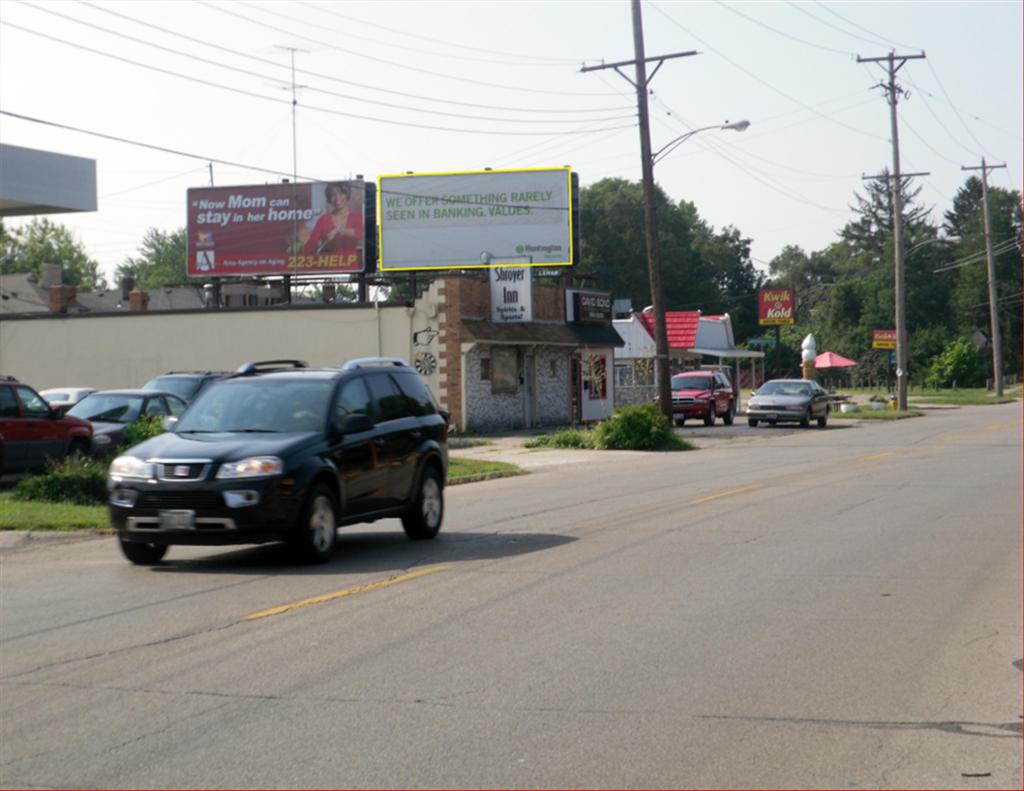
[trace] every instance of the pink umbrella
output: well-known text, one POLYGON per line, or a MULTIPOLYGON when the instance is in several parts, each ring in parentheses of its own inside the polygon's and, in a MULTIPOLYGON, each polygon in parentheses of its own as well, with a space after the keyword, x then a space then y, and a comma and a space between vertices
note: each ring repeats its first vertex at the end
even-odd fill
POLYGON ((842 368, 847 367, 856 366, 857 362, 830 351, 826 351, 818 355, 815 359, 815 367, 818 369, 842 368))

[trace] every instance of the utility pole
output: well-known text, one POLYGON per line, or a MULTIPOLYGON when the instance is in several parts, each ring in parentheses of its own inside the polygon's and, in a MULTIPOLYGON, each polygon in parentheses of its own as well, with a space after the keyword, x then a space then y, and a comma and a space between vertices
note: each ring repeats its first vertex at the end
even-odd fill
MULTIPOLYGON (((292 204, 294 208, 296 194, 297 168, 297 91, 301 86, 296 85, 295 58, 296 52, 308 53, 308 50, 303 50, 295 47, 276 45, 277 47, 290 52, 291 68, 292 118, 293 177, 291 182, 292 204)), ((286 302, 291 303, 291 276, 286 274, 281 278, 286 302)), ((293 238, 297 238, 297 232, 298 220, 293 222, 293 238)))
MULTIPOLYGON (((905 288, 904 255, 902 233, 902 187, 897 116, 898 97, 904 91, 896 82, 896 74, 908 60, 926 58, 925 54, 911 55, 897 55, 892 50, 887 56, 870 58, 857 57, 857 63, 878 62, 887 62, 888 82, 879 84, 887 93, 891 117, 891 135, 893 150, 892 194, 894 239, 894 276, 897 371, 897 405, 900 410, 907 410, 907 395, 909 355, 905 310, 905 288)), ((924 174, 907 174, 912 175, 928 175, 924 174)))
POLYGON ((987 186, 987 172, 994 169, 1005 168, 1006 164, 994 165, 987 165, 983 156, 980 167, 961 167, 962 171, 981 170, 983 174, 982 181, 982 197, 984 224, 984 233, 986 253, 991 335, 993 374, 993 378, 997 397, 1003 397, 1002 353, 997 301, 996 276, 991 242, 990 213, 987 186))
POLYGON ((631 0, 635 60, 580 68, 581 72, 612 68, 636 88, 637 97, 642 163, 645 223, 645 236, 648 264, 648 271, 655 328, 656 374, 658 382, 659 404, 662 414, 671 422, 672 418, 671 377, 664 301, 661 282, 660 250, 658 244, 655 196, 653 172, 654 160, 651 147, 648 106, 648 84, 665 60, 696 55, 695 50, 645 58, 640 0, 631 0), (635 66, 635 81, 618 68, 630 65, 635 66), (657 60, 657 65, 648 78, 646 71, 646 63, 657 60))
POLYGON ((208 167, 210 178, 210 186, 213 187, 214 185, 213 165, 212 161, 208 163, 208 167))

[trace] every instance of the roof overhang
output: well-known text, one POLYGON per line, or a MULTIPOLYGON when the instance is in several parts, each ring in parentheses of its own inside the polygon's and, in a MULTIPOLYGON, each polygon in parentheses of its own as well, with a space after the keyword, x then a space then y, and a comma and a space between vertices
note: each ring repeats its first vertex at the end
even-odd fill
POLYGON ((96 169, 95 160, 9 145, 0 143, 0 217, 76 212, 90 212, 97 210, 96 169))

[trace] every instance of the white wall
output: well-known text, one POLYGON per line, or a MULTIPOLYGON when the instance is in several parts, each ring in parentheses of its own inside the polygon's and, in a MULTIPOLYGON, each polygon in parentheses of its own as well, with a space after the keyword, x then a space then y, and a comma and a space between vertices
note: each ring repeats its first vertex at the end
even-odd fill
MULTIPOLYGON (((286 358, 303 359, 313 366, 337 366, 347 359, 368 356, 392 356, 411 361, 413 350, 411 336, 415 310, 400 305, 375 308, 331 308, 320 309, 213 311, 197 313, 155 314, 144 313, 97 317, 47 317, 22 320, 0 319, 0 374, 12 375, 38 389, 73 386, 89 386, 101 389, 142 386, 152 376, 172 370, 233 370, 246 361, 286 358)), ((439 398, 436 373, 426 380, 439 398)))

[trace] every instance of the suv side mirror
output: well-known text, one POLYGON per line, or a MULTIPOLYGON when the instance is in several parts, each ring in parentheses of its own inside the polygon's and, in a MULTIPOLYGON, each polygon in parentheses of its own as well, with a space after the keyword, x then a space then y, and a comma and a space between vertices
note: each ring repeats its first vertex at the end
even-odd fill
POLYGON ((375 424, 373 420, 370 416, 359 413, 346 415, 346 416, 335 422, 335 429, 340 434, 352 434, 359 433, 370 430, 375 424))
POLYGON ((164 431, 173 431, 174 427, 178 421, 178 418, 173 416, 165 416, 161 422, 161 426, 164 431))

